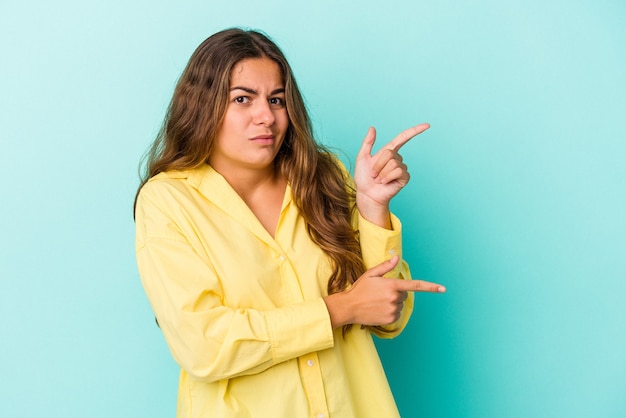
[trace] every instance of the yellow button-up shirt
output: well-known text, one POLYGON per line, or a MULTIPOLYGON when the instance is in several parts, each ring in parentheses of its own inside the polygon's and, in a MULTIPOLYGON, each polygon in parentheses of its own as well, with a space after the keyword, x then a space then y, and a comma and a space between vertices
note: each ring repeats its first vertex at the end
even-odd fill
MULTIPOLYGON (((173 357, 181 367, 177 413, 178 418, 269 417, 273 418, 326 417, 395 417, 398 412, 369 331, 356 324, 344 339, 340 329, 333 330, 323 297, 327 295, 327 284, 331 269, 329 259, 308 235, 305 222, 291 198, 290 187, 286 189, 275 237, 271 236, 224 178, 209 166, 205 165, 195 170, 162 173, 152 178, 141 190, 136 207, 136 253, 141 280, 173 357)), ((364 261, 368 268, 401 253, 401 223, 392 215, 392 231, 371 224, 357 214, 353 223, 359 230, 364 261)), ((413 307, 410 294, 401 318, 384 337, 396 336, 406 324, 413 307)), ((408 266, 402 261, 390 275, 410 279, 408 266)))

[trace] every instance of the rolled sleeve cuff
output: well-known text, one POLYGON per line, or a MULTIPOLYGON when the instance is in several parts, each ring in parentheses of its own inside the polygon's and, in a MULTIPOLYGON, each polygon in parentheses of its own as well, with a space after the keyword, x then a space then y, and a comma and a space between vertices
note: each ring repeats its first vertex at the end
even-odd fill
POLYGON ((363 259, 366 267, 370 268, 383 262, 397 255, 402 261, 402 225, 399 219, 393 214, 390 214, 392 229, 390 230, 380 227, 368 221, 359 214, 358 217, 358 225, 363 259))

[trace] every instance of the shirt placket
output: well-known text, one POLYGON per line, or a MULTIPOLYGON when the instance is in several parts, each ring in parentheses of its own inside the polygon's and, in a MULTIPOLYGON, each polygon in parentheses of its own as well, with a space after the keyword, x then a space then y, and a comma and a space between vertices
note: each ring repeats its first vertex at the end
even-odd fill
MULTIPOLYGON (((316 352, 312 352, 297 358, 298 366, 301 380, 309 405, 310 416, 313 418, 328 418, 329 415, 321 369, 318 356, 316 352)), ((280 264, 280 269, 284 292, 286 299, 286 304, 296 304, 304 301, 304 295, 297 279, 296 273, 291 264, 288 255, 281 252, 278 256, 280 264)), ((302 332, 308 331, 303 328, 302 332)))

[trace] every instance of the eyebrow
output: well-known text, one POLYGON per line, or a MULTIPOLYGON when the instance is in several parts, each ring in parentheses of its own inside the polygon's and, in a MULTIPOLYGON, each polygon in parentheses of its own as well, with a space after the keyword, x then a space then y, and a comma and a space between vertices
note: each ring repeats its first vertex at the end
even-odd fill
MULTIPOLYGON (((258 95, 258 92, 253 89, 246 87, 240 86, 236 86, 231 88, 230 87, 230 91, 239 90, 241 90, 253 95, 258 95)), ((280 88, 273 90, 269 95, 273 95, 285 92, 285 88, 280 88)))

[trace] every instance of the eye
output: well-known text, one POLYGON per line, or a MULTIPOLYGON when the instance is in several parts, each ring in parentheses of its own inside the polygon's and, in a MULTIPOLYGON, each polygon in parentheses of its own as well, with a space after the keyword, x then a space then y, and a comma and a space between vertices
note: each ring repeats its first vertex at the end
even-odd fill
POLYGON ((238 96, 233 99, 233 100, 235 103, 242 104, 246 104, 250 102, 250 97, 246 96, 238 96))
POLYGON ((283 107, 285 106, 285 102, 284 98, 278 97, 273 97, 269 99, 270 106, 271 105, 275 107, 283 107))

